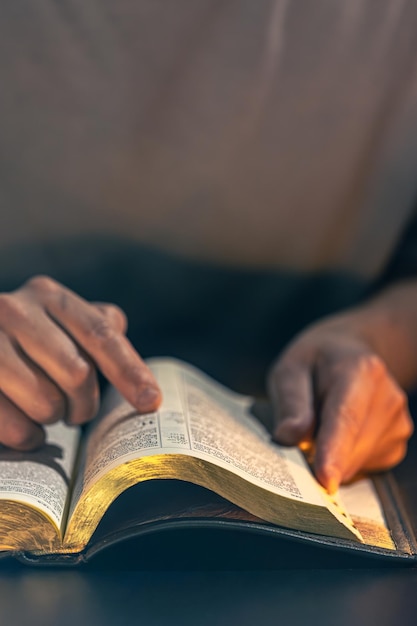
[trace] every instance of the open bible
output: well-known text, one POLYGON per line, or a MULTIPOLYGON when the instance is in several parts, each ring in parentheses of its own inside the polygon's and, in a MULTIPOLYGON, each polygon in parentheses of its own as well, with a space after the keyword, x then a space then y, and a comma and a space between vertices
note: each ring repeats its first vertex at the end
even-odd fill
POLYGON ((88 559, 99 546, 108 545, 126 535, 167 528, 171 525, 222 524, 261 531, 353 550, 371 552, 383 557, 413 559, 416 549, 397 516, 394 520, 392 501, 389 515, 381 504, 381 492, 370 479, 361 479, 330 496, 316 481, 302 452, 297 448, 281 447, 272 442, 267 429, 251 413, 253 399, 234 393, 191 366, 173 359, 158 358, 147 361, 162 388, 163 404, 157 412, 140 416, 112 387, 107 390, 98 416, 85 432, 61 423, 47 427, 47 442, 40 451, 21 453, 3 448, 0 452, 0 552, 29 560, 78 561, 88 559), (113 511, 128 490, 130 497, 127 517, 113 511))

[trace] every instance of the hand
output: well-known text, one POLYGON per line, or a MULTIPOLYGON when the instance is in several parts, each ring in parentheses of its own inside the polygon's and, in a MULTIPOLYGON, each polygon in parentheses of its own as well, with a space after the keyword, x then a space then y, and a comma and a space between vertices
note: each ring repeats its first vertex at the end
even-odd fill
POLYGON ((142 413, 154 410, 160 403, 161 395, 157 384, 151 373, 125 336, 127 318, 117 306, 106 304, 90 304, 68 289, 48 277, 39 276, 30 280, 15 292, 0 295, 0 443, 19 450, 29 450, 42 445, 44 438, 43 426, 64 419, 70 424, 81 424, 92 419, 97 411, 99 403, 99 390, 96 368, 123 394, 123 396, 142 413))
POLYGON ((406 396, 392 376, 383 361, 372 349, 355 315, 345 315, 330 318, 309 328, 295 339, 276 362, 271 370, 268 380, 268 389, 274 405, 275 422, 274 439, 283 445, 295 445, 305 442, 315 442, 314 470, 318 480, 329 492, 334 492, 341 482, 349 481, 358 473, 388 469, 402 460, 406 453, 407 441, 413 431, 413 424, 408 411, 406 396))

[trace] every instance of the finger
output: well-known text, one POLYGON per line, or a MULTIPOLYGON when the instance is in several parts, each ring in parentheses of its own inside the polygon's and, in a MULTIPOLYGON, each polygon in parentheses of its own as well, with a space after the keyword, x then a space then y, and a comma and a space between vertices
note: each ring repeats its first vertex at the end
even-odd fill
POLYGON ((295 445, 303 441, 311 439, 313 435, 315 419, 313 394, 310 370, 307 366, 299 363, 282 360, 272 370, 268 380, 268 388, 274 409, 275 428, 272 435, 276 441, 284 445, 295 445))
POLYGON ((18 408, 11 403, 10 400, 0 393, 0 442, 6 446, 18 450, 25 451, 35 449, 43 445, 45 438, 45 434, 42 427, 34 422, 29 418, 18 408))
POLYGON ((116 331, 111 325, 106 317, 92 305, 86 302, 69 290, 46 279, 46 284, 36 287, 43 289, 43 296, 46 309, 52 319, 65 329, 83 350, 88 354, 104 375, 122 394, 132 405, 142 412, 154 411, 160 403, 161 395, 158 385, 151 372, 125 336, 116 331))
POLYGON ((382 471, 394 466, 404 458, 407 448, 407 443, 413 432, 414 428, 413 422, 409 412, 405 395, 394 383, 390 384, 390 380, 386 380, 383 386, 374 394, 370 409, 350 463, 346 467, 343 480, 349 481, 360 471, 382 471))
POLYGON ((126 334, 127 330, 127 318, 125 314, 122 309, 115 305, 107 303, 95 302, 94 305, 107 319, 110 325, 118 332, 122 334, 126 334))
POLYGON ((319 482, 331 493, 337 490, 353 458, 356 462, 355 455, 355 448, 368 414, 371 400, 369 387, 367 378, 354 375, 354 371, 344 372, 331 387, 324 399, 320 417, 320 423, 316 440, 316 451, 314 463, 314 469, 319 482))
POLYGON ((386 471, 401 462, 405 457, 407 450, 407 441, 400 437, 396 439, 391 439, 382 443, 377 452, 362 462, 358 462, 346 468, 343 478, 343 482, 350 482, 358 473, 365 473, 386 471))
POLYGON ((55 384, 33 363, 12 342, 11 338, 0 330, 0 391, 5 396, 26 415, 36 422, 43 424, 53 423, 63 418, 65 414, 65 398, 55 384))
POLYGON ((95 369, 90 361, 81 351, 70 337, 40 308, 31 311, 31 318, 21 319, 17 316, 12 329, 14 337, 21 351, 61 390, 66 400, 65 420, 71 424, 82 424, 92 419, 97 412, 99 403, 99 388, 95 369))

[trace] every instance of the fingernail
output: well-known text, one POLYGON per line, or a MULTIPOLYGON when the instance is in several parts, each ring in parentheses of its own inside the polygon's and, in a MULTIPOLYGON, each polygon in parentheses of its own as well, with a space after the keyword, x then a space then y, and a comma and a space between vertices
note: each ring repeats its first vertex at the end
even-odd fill
POLYGON ((155 387, 146 387, 141 389, 137 397, 137 401, 136 405, 139 410, 145 412, 149 412, 155 410, 159 405, 161 401, 161 393, 159 389, 155 387))

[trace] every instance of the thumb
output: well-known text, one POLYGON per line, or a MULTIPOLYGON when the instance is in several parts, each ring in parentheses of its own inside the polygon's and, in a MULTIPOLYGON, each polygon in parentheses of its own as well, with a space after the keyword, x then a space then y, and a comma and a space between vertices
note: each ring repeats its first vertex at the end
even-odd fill
POLYGON ((310 368, 306 364, 284 356, 275 365, 270 372, 267 383, 270 397, 272 401, 274 413, 274 423, 273 438, 279 443, 285 445, 296 445, 304 441, 312 441, 315 423, 314 400, 310 368))

